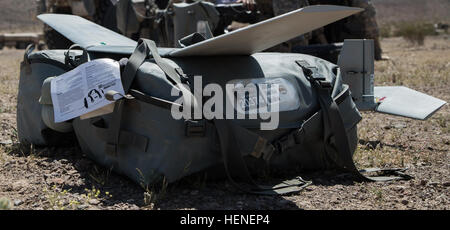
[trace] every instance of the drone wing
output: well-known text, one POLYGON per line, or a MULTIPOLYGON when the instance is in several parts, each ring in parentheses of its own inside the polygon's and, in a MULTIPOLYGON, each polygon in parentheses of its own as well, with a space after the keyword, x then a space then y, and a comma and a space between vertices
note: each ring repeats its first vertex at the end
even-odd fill
POLYGON ((401 86, 386 86, 384 87, 374 87, 374 93, 375 97, 379 100, 379 105, 375 109, 375 111, 388 114, 412 118, 422 120, 426 120, 447 103, 442 100, 420 92, 401 86))
POLYGON ((137 42, 117 33, 92 22, 81 17, 73 15, 55 14, 40 14, 38 18, 74 43, 79 45, 89 51, 110 53, 131 54, 134 50, 137 44, 137 42))
POLYGON ((306 33, 362 11, 363 9, 350 7, 327 5, 316 5, 303 8, 260 22, 235 31, 210 39, 198 43, 185 48, 173 51, 170 55, 174 57, 191 56, 207 56, 230 55, 250 55, 254 53, 262 51, 306 33))
MULTIPOLYGON (((259 52, 296 37, 341 19, 362 11, 364 9, 348 7, 327 5, 317 5, 303 8, 249 26, 187 47, 182 49, 174 49, 169 55, 174 57, 193 56, 239 55, 250 55, 254 53, 259 52)), ((79 16, 59 14, 41 14, 38 18, 70 40, 92 52, 131 54, 136 46, 136 42, 126 37, 87 20, 79 16)))
POLYGON ((375 83, 374 70, 374 44, 373 40, 359 39, 350 39, 344 41, 344 45, 339 58, 338 65, 340 66, 344 83, 350 86, 353 98, 358 109, 362 111, 367 110, 416 119, 425 120, 431 116, 443 106, 447 103, 440 99, 434 97, 403 86, 380 86, 374 87, 375 83))

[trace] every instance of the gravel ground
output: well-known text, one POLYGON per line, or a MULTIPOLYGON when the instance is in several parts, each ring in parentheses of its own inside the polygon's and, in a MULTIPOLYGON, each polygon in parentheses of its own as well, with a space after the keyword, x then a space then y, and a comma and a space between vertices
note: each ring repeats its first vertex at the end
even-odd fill
MULTIPOLYGON (((415 176, 413 180, 382 183, 355 183, 351 181, 317 175, 312 177, 314 183, 298 195, 272 197, 239 194, 226 182, 206 182, 200 177, 191 177, 157 190, 146 191, 126 178, 99 166, 84 156, 78 148, 56 148, 22 149, 16 144, 15 113, 19 64, 23 54, 23 50, 0 50, 0 79, 2 83, 0 87, 0 124, 2 130, 0 136, 0 202, 12 209, 261 209, 439 209, 449 209, 450 193, 450 115, 450 108, 447 104, 440 111, 427 121, 419 121, 372 113, 363 113, 364 118, 359 127, 360 142, 355 158, 359 167, 408 167, 408 174, 415 176)), ((376 85, 404 85, 430 94, 450 102, 450 43, 447 36, 427 38, 425 46, 419 47, 409 45, 400 38, 383 39, 382 44, 390 60, 376 63, 376 85)))

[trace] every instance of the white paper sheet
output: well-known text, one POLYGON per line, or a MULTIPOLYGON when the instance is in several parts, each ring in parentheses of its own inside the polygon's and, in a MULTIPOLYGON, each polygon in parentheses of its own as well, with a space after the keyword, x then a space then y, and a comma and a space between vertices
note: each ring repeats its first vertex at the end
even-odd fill
POLYGON ((124 92, 120 77, 120 66, 118 62, 111 59, 98 59, 82 64, 73 70, 59 76, 51 81, 51 95, 54 108, 55 122, 63 122, 80 116, 96 110, 112 103, 105 98, 105 93, 110 90, 114 90, 124 95, 124 92))

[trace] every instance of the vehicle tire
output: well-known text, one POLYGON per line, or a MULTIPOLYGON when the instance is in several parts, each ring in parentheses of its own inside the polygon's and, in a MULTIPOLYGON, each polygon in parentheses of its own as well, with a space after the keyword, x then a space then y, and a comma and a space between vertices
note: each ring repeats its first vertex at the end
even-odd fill
POLYGON ((38 16, 38 15, 46 13, 46 6, 45 1, 41 0, 37 0, 36 3, 36 16, 38 16))
MULTIPOLYGON (((58 32, 56 31, 52 28, 45 24, 44 25, 44 40, 46 44, 48 49, 68 49, 73 43, 58 32)), ((39 8, 38 9, 38 13, 46 13, 67 14, 72 14, 72 11, 70 7, 56 7, 55 5, 49 6, 47 9, 44 4, 39 8), (39 12, 41 11, 46 11, 44 12, 39 12)))
POLYGON ((26 49, 28 45, 32 43, 33 42, 17 42, 15 48, 18 49, 26 49))
POLYGON ((73 43, 62 35, 50 27, 46 25, 44 27, 44 39, 47 45, 48 49, 68 49, 73 43))

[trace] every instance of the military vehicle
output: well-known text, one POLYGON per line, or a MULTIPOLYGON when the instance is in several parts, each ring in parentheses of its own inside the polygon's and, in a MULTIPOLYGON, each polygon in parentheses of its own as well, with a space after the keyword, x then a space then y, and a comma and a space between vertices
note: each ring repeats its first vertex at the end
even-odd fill
MULTIPOLYGON (((145 0, 122 0, 116 5, 118 29, 122 34, 135 40, 141 37, 148 38, 156 42, 158 46, 167 47, 182 47, 181 40, 195 32, 200 32, 204 37, 216 36, 230 32, 229 27, 234 21, 243 24, 253 24, 260 21, 264 17, 261 12, 256 9, 250 10, 241 3, 220 4, 216 4, 206 1, 197 1, 190 3, 176 3, 169 5, 165 5, 161 3, 156 7, 150 8, 145 6, 145 0), (205 22, 212 32, 211 36, 201 31, 205 22)), ((339 43, 321 44, 313 44, 306 46, 297 46, 292 48, 291 52, 308 54, 316 56, 335 63, 344 43, 338 42, 339 43)), ((185 42, 192 38, 186 38, 185 42)))
POLYGON ((34 52, 31 46, 26 52, 21 68, 18 99, 17 120, 19 140, 37 145, 59 145, 70 136, 75 136, 83 152, 96 161, 144 186, 162 181, 170 183, 192 174, 207 171, 209 175, 226 176, 239 190, 256 194, 285 194, 299 191, 311 183, 298 177, 275 186, 260 186, 251 178, 267 171, 291 171, 287 175, 308 171, 336 170, 358 181, 382 181, 411 178, 400 169, 375 169, 357 170, 352 158, 357 144, 357 125, 362 118, 359 111, 375 111, 418 119, 427 119, 447 102, 401 86, 374 87, 374 46, 372 40, 346 40, 337 65, 309 55, 292 53, 260 53, 270 47, 361 11, 357 8, 324 5, 307 7, 215 37, 206 38, 196 32, 190 43, 181 48, 158 48, 154 41, 142 39, 137 42, 77 16, 57 14, 42 14, 38 18, 77 45, 67 50, 46 50, 34 52), (89 101, 99 100, 110 103, 92 115, 57 121, 56 115, 86 110, 84 96, 90 97, 89 101), (114 66, 93 71, 93 67, 103 62, 114 66), (119 79, 105 84, 97 82, 117 75, 119 79), (381 176, 369 176, 364 173, 380 172, 381 176), (268 127, 268 122, 279 121, 274 127, 268 127), (64 87, 63 81, 67 81, 75 87, 64 87), (89 80, 89 86, 83 87, 84 78, 89 80), (113 86, 118 86, 119 90, 107 90, 113 86), (253 85, 255 91, 244 89, 253 85), (80 104, 72 103, 72 100, 80 100, 80 104), (95 89, 95 99, 91 93, 95 89))
POLYGON ((40 42, 44 39, 42 34, 30 33, 3 33, 5 34, 0 34, 0 50, 4 47, 14 47, 17 49, 24 49, 30 44, 34 44, 39 45, 40 48, 44 45, 40 42))
MULTIPOLYGON (((234 21, 243 24, 249 23, 252 24, 268 17, 268 15, 262 15, 269 12, 259 12, 257 7, 250 10, 241 3, 213 4, 212 1, 196 1, 188 3, 175 3, 168 5, 169 1, 160 1, 157 7, 146 7, 145 0, 121 0, 117 6, 117 19, 119 26, 118 30, 123 34, 135 40, 140 37, 149 38, 157 42, 158 45, 168 47, 180 47, 179 40, 186 36, 191 34, 197 30, 197 24, 202 21, 207 21, 212 31, 215 36, 228 32, 228 27, 234 21), (139 30, 148 30, 144 33, 140 35, 139 30)), ((369 7, 370 12, 363 15, 358 14, 358 17, 352 16, 351 19, 344 19, 326 26, 322 30, 311 33, 315 36, 308 36, 309 45, 295 46, 290 49, 290 52, 303 53, 318 56, 331 62, 336 63, 345 38, 367 38, 375 39, 375 55, 377 60, 381 60, 381 48, 378 39, 378 32, 374 9, 369 7), (366 37, 361 33, 366 33, 366 37)), ((323 4, 330 1, 310 1, 311 4, 323 4)), ((348 6, 351 4, 347 1, 339 1, 339 3, 348 6)))
POLYGON ((167 1, 159 5, 147 3, 149 1, 141 0, 120 0, 116 6, 118 31, 134 40, 141 38, 148 38, 155 41, 158 46, 169 47, 179 47, 183 46, 179 41, 195 32, 199 32, 205 37, 217 36, 225 33, 228 26, 234 21, 249 23, 254 23, 259 21, 259 12, 255 11, 249 11, 241 4, 215 4, 205 1, 199 1, 191 3, 174 3, 172 4, 167 1), (212 34, 207 34, 203 31, 206 25, 210 28, 207 31, 211 30, 212 34), (154 8, 148 7, 150 4, 154 8))
MULTIPOLYGON (((42 0, 37 0, 38 8, 38 15, 45 13, 72 14, 80 16, 114 31, 119 32, 130 38, 137 40, 141 37, 149 38, 157 42, 159 46, 174 47, 179 46, 178 40, 185 36, 190 34, 197 29, 192 26, 199 21, 207 21, 212 29, 215 35, 224 33, 226 27, 234 20, 249 22, 256 22, 258 19, 257 12, 246 11, 242 4, 235 4, 229 5, 221 4, 215 5, 208 2, 197 2, 190 4, 181 3, 177 4, 169 5, 169 1, 128 0, 42 0), (181 15, 185 16, 190 15, 197 15, 194 21, 189 18, 182 18, 181 15), (176 10, 180 14, 179 17, 174 16, 176 10), (174 24, 174 18, 178 19, 174 24), (191 22, 189 26, 186 21, 191 22)), ((69 47, 72 43, 63 36, 46 25, 44 29, 45 39, 50 49, 61 49, 69 47)))
POLYGON ((449 29, 449 24, 444 23, 440 22, 435 24, 434 23, 435 32, 438 34, 447 34, 449 29))
MULTIPOLYGON (((134 40, 141 38, 148 38, 156 42, 158 46, 167 47, 180 47, 179 40, 195 32, 199 23, 206 21, 215 36, 228 32, 227 27, 234 21, 245 23, 254 23, 260 21, 261 13, 255 9, 250 11, 240 3, 224 4, 213 4, 207 1, 197 1, 190 3, 172 3, 181 1, 155 0, 75 0, 54 0, 50 1, 38 0, 40 5, 38 12, 75 14, 93 21, 100 25, 120 33, 134 40)), ((316 38, 310 40, 310 45, 292 47, 291 52, 314 55, 335 63, 342 48, 343 37, 348 37, 350 32, 363 30, 355 27, 365 26, 364 24, 350 25, 343 20, 325 27, 324 34, 331 43, 325 44, 319 38, 318 42, 316 38)), ((49 47, 54 49, 70 47, 71 42, 49 27, 44 26, 45 37, 49 47)), ((377 61, 381 58, 381 47, 376 39, 375 44, 377 61)), ((361 35, 351 36, 355 38, 361 35)))

